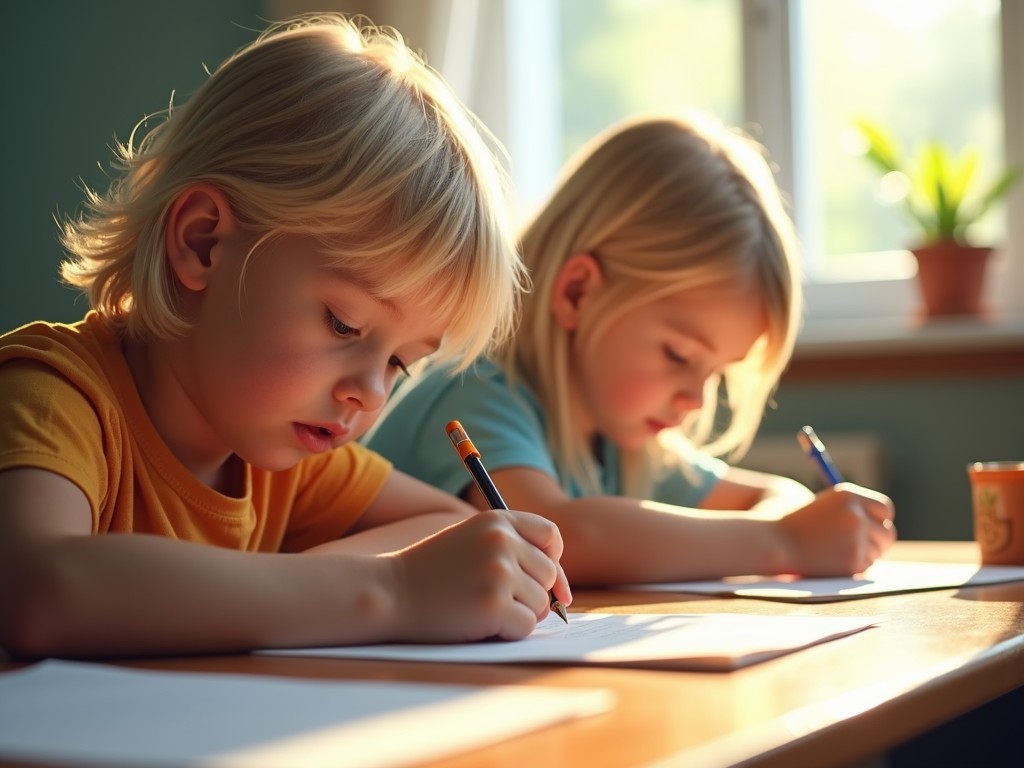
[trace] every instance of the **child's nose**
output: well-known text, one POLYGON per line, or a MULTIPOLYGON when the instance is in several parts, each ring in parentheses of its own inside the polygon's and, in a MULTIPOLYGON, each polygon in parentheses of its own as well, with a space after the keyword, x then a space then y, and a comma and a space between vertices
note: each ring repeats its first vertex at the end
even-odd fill
POLYGON ((675 413, 679 414, 680 418, 687 413, 701 409, 705 399, 705 391, 713 374, 712 371, 694 366, 691 370, 687 371, 676 381, 676 390, 672 397, 672 406, 675 413))
POLYGON ((703 387, 698 384, 676 392, 673 396, 672 401, 673 412, 677 414, 680 419, 687 413, 701 408, 704 400, 703 391, 703 387))
POLYGON ((347 402, 365 411, 375 411, 382 407, 386 401, 388 392, 384 375, 367 369, 357 372, 348 372, 338 380, 334 388, 334 398, 339 402, 347 402))

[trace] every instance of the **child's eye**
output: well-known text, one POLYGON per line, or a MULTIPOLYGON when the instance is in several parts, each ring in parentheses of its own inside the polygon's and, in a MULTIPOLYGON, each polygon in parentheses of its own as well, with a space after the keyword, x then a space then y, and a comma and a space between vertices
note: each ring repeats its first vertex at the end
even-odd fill
POLYGON ((332 313, 330 309, 325 309, 325 320, 328 327, 332 332, 338 336, 343 337, 358 336, 358 330, 348 325, 339 319, 332 313))
MULTIPOLYGON (((342 338, 359 337, 359 330, 350 326, 343 321, 337 318, 330 309, 325 309, 325 321, 331 332, 342 338)), ((387 360, 389 365, 398 369, 406 376, 410 375, 408 369, 401 359, 394 355, 387 360)))
POLYGON ((407 377, 410 375, 408 370, 403 362, 396 356, 392 356, 388 361, 389 365, 397 368, 407 377))
POLYGON ((683 355, 678 353, 669 346, 664 346, 664 352, 669 360, 675 363, 684 365, 689 363, 688 358, 683 355))

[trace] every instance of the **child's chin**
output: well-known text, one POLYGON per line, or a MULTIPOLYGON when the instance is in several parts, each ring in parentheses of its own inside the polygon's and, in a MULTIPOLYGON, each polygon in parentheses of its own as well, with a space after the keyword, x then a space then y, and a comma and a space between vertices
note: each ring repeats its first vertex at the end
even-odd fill
POLYGON ((289 450, 277 452, 271 455, 262 455, 250 457, 240 456, 244 461, 256 469, 268 472, 280 472, 289 470, 296 466, 303 459, 311 454, 303 451, 289 450))

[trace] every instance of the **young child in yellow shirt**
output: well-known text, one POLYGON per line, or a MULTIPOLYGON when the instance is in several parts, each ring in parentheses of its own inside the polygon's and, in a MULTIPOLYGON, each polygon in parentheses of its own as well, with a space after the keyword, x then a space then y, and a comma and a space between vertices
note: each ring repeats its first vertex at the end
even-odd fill
MULTIPOLYGON (((84 214, 64 224, 65 279, 87 291, 93 309, 73 325, 32 323, 0 338, 0 646, 16 656, 96 656, 236 651, 255 648, 400 640, 439 641, 524 637, 547 612, 549 588, 564 602, 572 600, 560 566, 561 538, 554 524, 526 512, 475 513, 472 507, 403 474, 355 442, 376 419, 396 379, 427 354, 462 365, 509 331, 523 272, 505 216, 505 181, 481 127, 395 31, 333 14, 277 23, 219 67, 193 97, 118 150, 121 174, 106 193, 89 193, 84 214)), ((438 432, 437 450, 451 450, 438 432)))

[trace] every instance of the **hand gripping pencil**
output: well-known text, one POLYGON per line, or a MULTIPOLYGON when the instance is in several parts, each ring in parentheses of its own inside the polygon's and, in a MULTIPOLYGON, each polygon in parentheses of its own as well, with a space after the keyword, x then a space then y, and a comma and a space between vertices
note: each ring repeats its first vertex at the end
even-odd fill
MULTIPOLYGON (((458 420, 452 420, 446 426, 446 433, 492 509, 509 509, 486 470, 481 460, 479 451, 475 447, 458 420)), ((556 597, 553 592, 549 591, 551 610, 568 623, 566 607, 556 597)))

